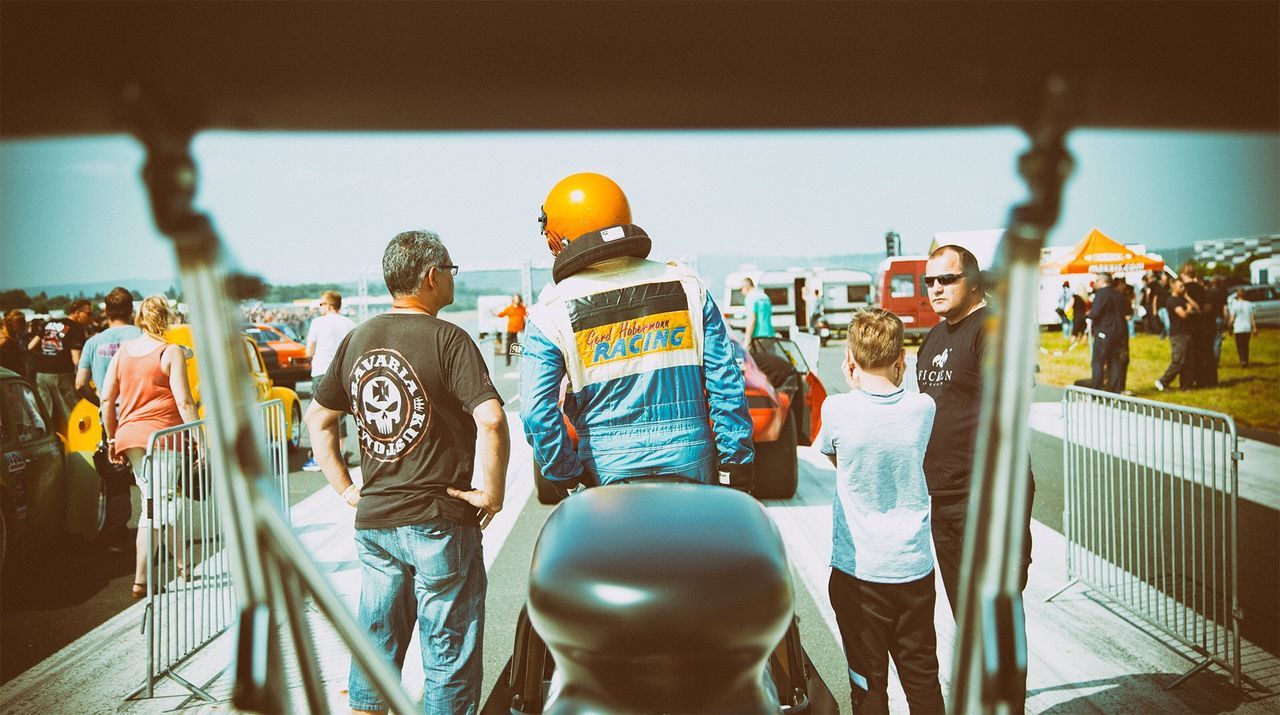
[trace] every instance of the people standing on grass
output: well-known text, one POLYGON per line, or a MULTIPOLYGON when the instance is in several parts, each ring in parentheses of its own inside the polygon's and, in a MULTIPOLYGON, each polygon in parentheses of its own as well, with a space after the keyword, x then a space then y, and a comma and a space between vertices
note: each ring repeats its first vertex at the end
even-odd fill
POLYGON ((1181 278, 1174 278, 1170 285, 1170 296, 1167 302, 1168 313, 1170 320, 1169 338, 1171 353, 1170 364, 1162 376, 1155 381, 1155 387, 1162 392, 1172 385, 1174 380, 1181 377, 1180 385, 1185 390, 1192 384, 1188 376, 1190 369, 1190 351, 1193 337, 1192 328, 1192 320, 1200 307, 1187 297, 1185 284, 1181 278))
POLYGON ((1064 339, 1070 339, 1072 332, 1072 320, 1068 313, 1072 308, 1074 297, 1068 281, 1062 282, 1062 291, 1059 297, 1055 311, 1059 318, 1061 323, 1062 333, 1064 339))
POLYGON ((1237 349, 1240 367, 1245 368, 1249 367, 1250 345, 1251 337, 1257 334, 1257 328, 1255 314, 1256 308, 1253 302, 1247 300, 1243 290, 1238 289, 1228 307, 1230 324, 1237 349))
POLYGON ((1188 262, 1181 268, 1180 277, 1185 289, 1185 297, 1191 309, 1188 325, 1190 336, 1190 341, 1187 349, 1186 364, 1183 374, 1183 387, 1199 388, 1215 386, 1217 382, 1216 367, 1213 363, 1213 346, 1215 323, 1213 308, 1208 299, 1208 292, 1198 275, 1197 270, 1193 263, 1188 262))
POLYGON ((1124 291, 1124 282, 1116 282, 1115 286, 1109 273, 1099 273, 1096 282, 1097 288, 1089 316, 1093 336, 1092 369, 1092 388, 1117 393, 1124 392, 1129 358, 1129 340, 1127 312, 1132 304, 1124 291))
POLYGON ((844 367, 850 393, 829 396, 822 406, 822 428, 816 444, 837 469, 832 507, 833 537, 829 593, 847 660, 852 712, 888 712, 888 663, 891 655, 912 713, 942 713, 945 709, 940 686, 934 614, 936 598, 933 555, 930 546, 930 502, 923 465, 936 412, 933 398, 901 387, 906 369, 902 320, 888 311, 872 309, 856 312, 849 326, 844 367))

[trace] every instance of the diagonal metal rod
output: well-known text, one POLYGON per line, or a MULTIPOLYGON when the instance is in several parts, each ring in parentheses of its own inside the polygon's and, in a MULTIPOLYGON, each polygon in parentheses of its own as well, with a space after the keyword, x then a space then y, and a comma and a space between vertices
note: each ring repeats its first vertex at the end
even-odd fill
POLYGON ((995 340, 984 361, 983 379, 984 389, 965 539, 951 708, 958 712, 1021 713, 1025 705, 1026 651, 1021 575, 1029 490, 1029 406, 1034 377, 1037 323, 1035 313, 1040 254, 1048 232, 1058 218, 1062 187, 1071 170, 1071 159, 1065 148, 1067 87, 1061 79, 1049 78, 1043 112, 1031 130, 1032 147, 1020 158, 1019 168, 1030 189, 1029 200, 1013 209, 993 267, 998 308, 989 319, 988 332, 994 327, 995 340))
MULTIPOLYGON (((227 549, 240 612, 238 641, 251 647, 239 650, 234 704, 239 709, 260 712, 288 712, 289 696, 272 611, 303 607, 283 588, 272 589, 267 568, 279 569, 285 585, 299 578, 351 649, 353 656, 395 712, 417 711, 387 659, 372 645, 280 515, 263 450, 264 433, 249 377, 241 359, 235 311, 228 290, 229 260, 209 218, 194 209, 197 173, 189 148, 195 123, 162 109, 136 87, 129 87, 124 96, 125 112, 148 155, 143 174, 156 228, 172 240, 191 311, 192 331, 201 354, 202 400, 206 412, 207 446, 216 499, 224 507, 227 549)), ((310 648, 310 638, 293 618, 285 618, 297 648, 310 648)))

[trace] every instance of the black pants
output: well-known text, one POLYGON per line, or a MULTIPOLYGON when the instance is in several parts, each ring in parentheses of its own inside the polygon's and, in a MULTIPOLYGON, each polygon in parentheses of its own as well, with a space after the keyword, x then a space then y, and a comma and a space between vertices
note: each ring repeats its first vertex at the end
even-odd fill
POLYGON ((829 597, 836 616, 850 673, 850 688, 853 713, 888 713, 888 658, 892 656, 912 713, 943 713, 945 709, 940 685, 936 635, 933 619, 936 598, 933 573, 919 580, 903 583, 877 583, 860 580, 837 569, 832 569, 829 585, 829 597))
POLYGON ((511 347, 517 342, 518 333, 512 332, 506 332, 506 342, 505 357, 506 365, 511 365, 511 347))
MULTIPOLYGON (((968 494, 931 497, 931 529, 939 568, 953 615, 957 617, 963 549, 968 507, 968 494)), ((1030 524, 1035 492, 1034 475, 1029 475, 1026 515, 1020 586, 1024 591, 1028 581, 1029 567, 1031 563, 1032 538, 1030 524)), ((1020 623, 1022 638, 1025 643, 1025 623, 1020 623)), ((1022 687, 1025 694, 1025 671, 1022 687)))
POLYGON ((1234 338, 1236 345, 1240 364, 1243 368, 1249 364, 1249 349, 1251 337, 1251 333, 1245 332, 1243 333, 1234 333, 1234 338))
POLYGON ((1094 334, 1092 361, 1092 385, 1094 389, 1105 390, 1120 394, 1124 389, 1129 358, 1128 338, 1126 333, 1105 336, 1094 334))
POLYGON ((1182 375, 1182 387, 1190 387, 1191 380, 1188 374, 1187 358, 1191 339, 1190 335, 1183 333, 1179 334, 1172 334, 1169 339, 1171 352, 1170 363, 1166 371, 1158 380, 1167 387, 1172 385, 1174 379, 1182 375))

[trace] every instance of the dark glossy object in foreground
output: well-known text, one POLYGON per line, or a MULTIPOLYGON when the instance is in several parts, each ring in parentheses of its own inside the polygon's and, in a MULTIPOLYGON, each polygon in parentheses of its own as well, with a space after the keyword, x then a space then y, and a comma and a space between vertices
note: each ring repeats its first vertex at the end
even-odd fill
POLYGON ((529 617, 565 674, 565 685, 554 711, 717 712, 777 712, 761 688, 764 663, 791 623, 793 593, 783 542, 763 508, 753 498, 733 490, 709 486, 662 483, 622 485, 588 490, 570 498, 549 517, 536 545, 530 577, 529 617))

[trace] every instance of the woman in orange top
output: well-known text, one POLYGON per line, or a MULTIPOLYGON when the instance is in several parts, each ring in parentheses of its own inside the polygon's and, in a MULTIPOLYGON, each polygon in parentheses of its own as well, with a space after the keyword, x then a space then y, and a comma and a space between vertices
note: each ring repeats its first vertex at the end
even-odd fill
MULTIPOLYGON (((141 301, 135 323, 144 332, 142 336, 122 343, 109 365, 101 396, 102 417, 111 459, 119 464, 128 458, 143 496, 143 508, 137 535, 137 555, 132 597, 140 598, 146 595, 146 530, 153 527, 152 510, 143 466, 148 441, 153 432, 197 420, 198 416, 187 378, 186 359, 180 346, 166 343, 163 337, 171 321, 171 314, 165 296, 155 295, 141 301)), ((187 581, 191 574, 184 563, 184 549, 173 549, 174 544, 182 544, 177 524, 172 525, 170 550, 174 553, 178 572, 187 581)), ((169 481, 166 475, 158 475, 162 486, 169 481)))
POLYGON ((518 293, 513 295, 513 302, 494 315, 507 318, 506 345, 506 366, 511 364, 511 347, 515 342, 519 333, 524 331, 527 309, 522 300, 522 296, 518 293))

